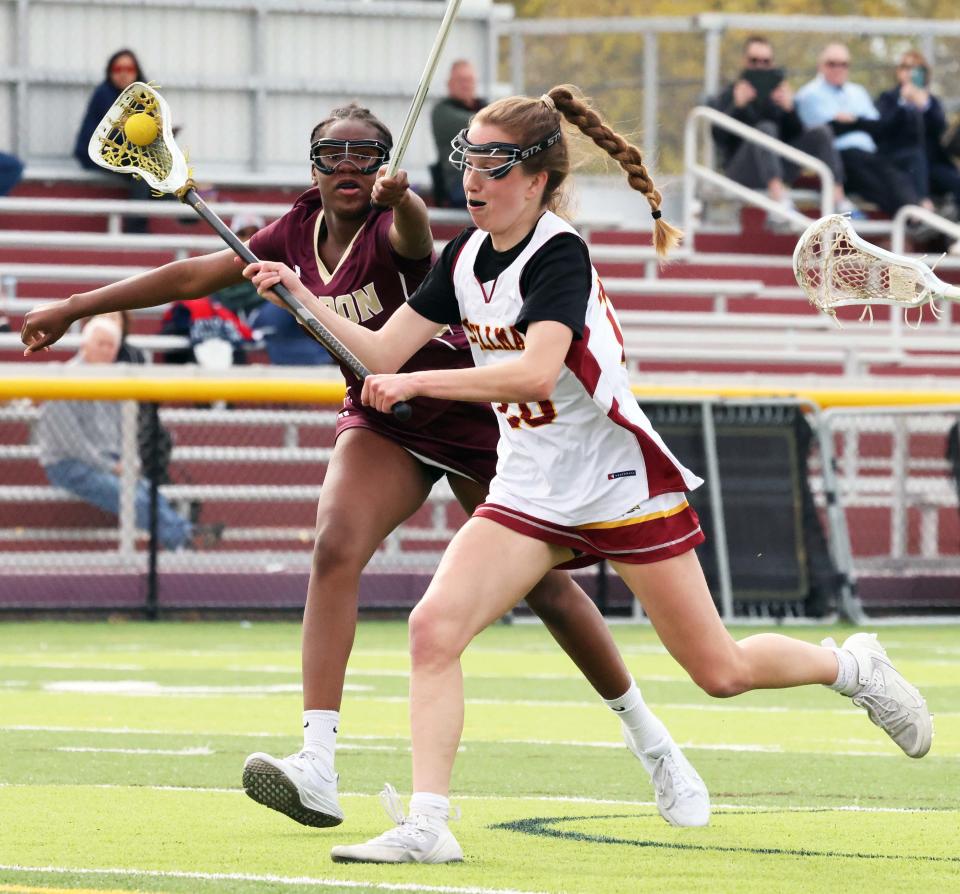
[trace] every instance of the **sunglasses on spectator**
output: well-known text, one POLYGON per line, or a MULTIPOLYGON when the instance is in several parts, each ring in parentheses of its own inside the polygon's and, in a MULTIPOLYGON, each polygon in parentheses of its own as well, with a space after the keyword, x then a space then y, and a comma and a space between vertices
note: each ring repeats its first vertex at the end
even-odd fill
POLYGON ((750 65, 756 67, 771 67, 773 63, 773 57, 761 57, 749 56, 746 61, 750 65))
POLYGON ((131 64, 116 64, 111 66, 111 73, 130 72, 134 72, 137 70, 135 65, 131 64))
POLYGON ((834 68, 848 68, 850 63, 846 60, 825 60, 824 64, 829 67, 834 68))

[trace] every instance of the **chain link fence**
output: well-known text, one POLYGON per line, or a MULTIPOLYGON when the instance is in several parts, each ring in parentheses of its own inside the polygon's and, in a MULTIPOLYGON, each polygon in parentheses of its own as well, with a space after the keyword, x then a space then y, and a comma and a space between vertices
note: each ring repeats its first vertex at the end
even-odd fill
POLYGON ((834 468, 835 483, 825 482, 823 462, 817 462, 812 483, 820 506, 825 513, 833 499, 841 512, 835 513, 830 533, 840 562, 856 582, 857 593, 867 613, 885 611, 919 613, 960 609, 960 510, 957 503, 960 484, 960 451, 957 436, 960 407, 943 409, 835 408, 821 414, 822 446, 833 455, 822 458, 834 468))
MULTIPOLYGON (((329 406, 234 403, 156 405, 128 400, 16 400, 0 409, 0 610, 130 611, 155 616, 165 611, 301 609, 305 596, 313 548, 316 504, 333 445, 336 413, 329 406)), ((676 454, 708 482, 691 496, 709 539, 700 556, 724 617, 828 616, 840 607, 838 583, 848 576, 867 613, 956 611, 960 607, 959 408, 945 410, 844 408, 806 416, 799 404, 787 402, 682 403, 662 401, 644 407, 676 454), (806 419, 821 427, 819 440, 806 419)), ((445 546, 465 517, 444 480, 439 482, 425 505, 382 544, 361 580, 361 608, 407 609, 421 596, 445 546)), ((580 578, 586 590, 614 614, 637 611, 617 580, 595 568, 580 578)))
MULTIPOLYGON (((243 405, 175 406, 104 400, 57 400, 38 405, 21 400, 0 409, 0 541, 5 557, 0 574, 0 608, 11 609, 144 610, 152 616, 165 609, 302 608, 310 568, 317 500, 333 444, 336 412, 328 407, 300 405, 290 408, 243 405)), ((386 540, 372 562, 360 597, 363 606, 382 607, 407 604, 412 592, 422 593, 442 550, 465 516, 442 481, 424 508, 386 540)))

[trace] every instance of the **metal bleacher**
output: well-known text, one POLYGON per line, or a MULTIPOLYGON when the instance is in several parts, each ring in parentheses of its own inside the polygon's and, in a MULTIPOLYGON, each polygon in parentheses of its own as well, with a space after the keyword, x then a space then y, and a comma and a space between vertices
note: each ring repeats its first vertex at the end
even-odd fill
MULTIPOLYGON (((842 327, 810 307, 793 280, 790 255, 795 237, 765 230, 760 215, 745 212, 736 233, 699 226, 695 247, 664 267, 656 260, 646 232, 632 230, 617 220, 581 220, 605 288, 618 308, 630 369, 638 382, 656 382, 682 373, 692 376, 722 375, 725 381, 792 381, 797 375, 822 383, 862 382, 864 376, 960 378, 955 313, 914 330, 881 309, 871 324, 844 316, 842 327)), ((164 407, 160 419, 178 435, 171 462, 181 473, 161 491, 180 508, 201 501, 205 519, 227 523, 216 555, 226 554, 237 568, 273 568, 302 576, 308 569, 316 500, 330 448, 333 414, 326 410, 258 410, 164 407), (237 443, 235 425, 275 431, 274 439, 237 443), (277 476, 266 480, 254 470, 266 467, 277 476)), ((24 313, 36 304, 137 273, 169 260, 220 249, 223 242, 188 220, 191 212, 172 202, 133 202, 95 197, 66 199, 26 196, 0 199, 0 303, 15 332, 24 313), (123 214, 143 214, 155 221, 154 232, 139 236, 119 232, 123 214)), ((46 483, 28 434, 37 409, 16 402, 0 410, 0 540, 13 570, 34 568, 52 548, 65 550, 80 568, 113 568, 143 561, 143 538, 46 483), (50 524, 51 512, 65 523, 50 524)), ((440 482, 426 507, 384 544, 370 567, 428 571, 463 517, 446 485, 440 482)), ((890 472, 851 492, 858 508, 895 517, 895 489, 887 490, 890 472)), ((152 352, 175 346, 158 334, 160 307, 136 312, 133 341, 152 352)), ((943 483, 913 501, 926 519, 955 509, 955 494, 943 483)), ((250 201, 211 203, 222 216, 254 210, 270 221, 290 205, 257 201, 253 192, 250 201)), ((161 553, 163 571, 209 571, 208 552, 161 553)), ((430 209, 437 239, 449 238, 466 220, 464 213, 430 209)), ((0 336, 0 359, 19 357, 19 339, 12 333, 0 336)), ((67 336, 51 358, 62 360, 75 346, 75 336, 67 336)), ((957 264, 946 262, 938 271, 947 278, 956 275, 957 264)), ((47 358, 32 358, 24 363, 43 365, 47 358)))

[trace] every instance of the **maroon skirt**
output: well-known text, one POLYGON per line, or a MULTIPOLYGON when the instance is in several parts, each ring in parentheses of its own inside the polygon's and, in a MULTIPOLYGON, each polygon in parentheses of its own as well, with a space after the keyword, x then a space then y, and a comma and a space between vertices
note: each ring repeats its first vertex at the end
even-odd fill
POLYGON ((393 416, 380 413, 355 401, 348 390, 343 407, 337 417, 336 436, 351 428, 361 428, 373 431, 406 449, 432 470, 437 480, 446 470, 488 486, 496 471, 499 429, 491 404, 418 398, 410 402, 413 416, 405 423, 397 422, 393 416))

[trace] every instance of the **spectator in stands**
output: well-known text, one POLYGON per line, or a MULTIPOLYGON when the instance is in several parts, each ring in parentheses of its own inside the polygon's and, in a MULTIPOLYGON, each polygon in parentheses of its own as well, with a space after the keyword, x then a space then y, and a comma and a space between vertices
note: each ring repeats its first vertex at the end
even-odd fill
MULTIPOLYGON (((737 80, 708 101, 709 105, 743 123, 821 160, 829 167, 835 178, 835 199, 839 211, 852 211, 853 207, 844 194, 843 185, 844 174, 840 155, 833 143, 833 132, 824 124, 805 129, 795 108, 793 92, 782 69, 775 67, 773 47, 765 36, 753 35, 746 40, 743 47, 741 72, 737 80)), ((795 206, 785 186, 799 178, 801 168, 777 155, 722 128, 713 128, 713 138, 719 152, 723 172, 738 183, 753 188, 766 188, 771 199, 792 210, 795 206)))
POLYGON ((932 205, 932 197, 947 195, 952 201, 951 217, 960 214, 960 172, 944 147, 944 136, 948 125, 941 101, 931 93, 931 70, 926 57, 918 50, 909 50, 902 55, 896 70, 897 86, 881 94, 876 103, 882 121, 887 123, 879 148, 890 155, 896 163, 911 172, 918 193, 932 205))
POLYGON ((162 334, 185 336, 190 339, 191 349, 166 352, 165 361, 171 363, 199 363, 204 366, 221 367, 246 364, 245 346, 253 340, 253 331, 232 312, 210 297, 205 297, 186 301, 175 301, 163 316, 162 334))
MULTIPOLYGON (((159 422, 156 403, 142 402, 138 404, 138 451, 142 467, 146 470, 148 478, 152 465, 159 484, 171 484, 169 469, 173 447, 173 438, 170 432, 159 422)), ((147 357, 143 351, 129 343, 128 338, 132 321, 131 311, 125 309, 101 315, 117 323, 121 330, 121 339, 115 362, 142 365, 147 363, 147 357)), ((192 507, 191 520, 195 520, 198 516, 199 509, 192 507)))
POLYGON ((296 320, 291 313, 266 301, 253 315, 250 322, 256 338, 263 341, 271 364, 278 365, 307 366, 335 363, 330 355, 296 320))
MULTIPOLYGON (((89 157, 88 144, 97 126, 123 90, 136 81, 147 82, 135 53, 129 49, 125 48, 115 52, 108 60, 104 80, 96 87, 89 100, 75 142, 73 155, 83 168, 101 173, 105 176, 111 175, 101 168, 89 157)), ((131 199, 145 199, 150 197, 150 187, 141 179, 118 173, 129 191, 131 199)), ((144 233, 148 231, 148 220, 143 217, 126 217, 123 223, 124 233, 144 233)))
MULTIPOLYGON (((276 365, 307 366, 333 363, 331 356, 308 332, 299 325, 291 314, 279 308, 262 298, 250 281, 245 279, 241 282, 230 285, 213 293, 213 299, 220 302, 251 328, 253 339, 264 344, 270 363, 276 365)), ((231 229, 245 242, 266 225, 264 219, 258 215, 241 213, 235 216, 231 223, 231 229)))
POLYGON ((849 81, 850 55, 847 46, 833 42, 822 51, 818 65, 818 76, 800 89, 795 98, 797 113, 806 128, 829 125, 835 135, 834 144, 839 151, 843 164, 846 191, 875 204, 891 216, 903 205, 915 203, 921 198, 909 176, 902 172, 887 158, 878 152, 876 138, 880 132, 880 116, 865 88, 849 81))
POLYGON ((24 166, 22 160, 15 155, 4 152, 0 152, 0 196, 7 195, 16 185, 22 177, 24 166))
POLYGON ((0 332, 7 332, 11 331, 10 319, 7 312, 7 300, 9 296, 7 295, 3 278, 0 278, 0 332))
MULTIPOLYGON (((240 283, 232 284, 213 293, 211 297, 236 315, 244 323, 250 324, 252 315, 266 303, 249 281, 244 280, 240 283)), ((258 231, 264 227, 265 221, 259 214, 239 213, 233 217, 229 227, 243 242, 246 242, 258 231)))
MULTIPOLYGON (((122 405, 120 401, 90 400, 86 401, 49 401, 41 408, 35 435, 40 449, 40 461, 50 483, 113 515, 118 515, 121 487, 121 419, 122 405)), ((83 328, 81 349, 69 365, 108 364, 115 362, 121 341, 121 330, 116 321, 102 317, 94 317, 83 328)), ((195 535, 209 537, 211 530, 199 531, 177 513, 162 494, 158 494, 157 515, 159 541, 165 549, 179 549, 192 544, 195 535)), ((135 515, 138 528, 148 529, 150 496, 148 482, 138 476, 135 494, 135 515)))
POLYGON ((435 203, 440 206, 466 208, 466 199, 462 183, 462 174, 449 163, 452 140, 460 131, 467 127, 472 116, 486 105, 486 101, 476 95, 477 77, 473 65, 467 60, 459 59, 452 64, 447 85, 448 95, 434 106, 431 117, 431 122, 438 158, 432 169, 435 203))

